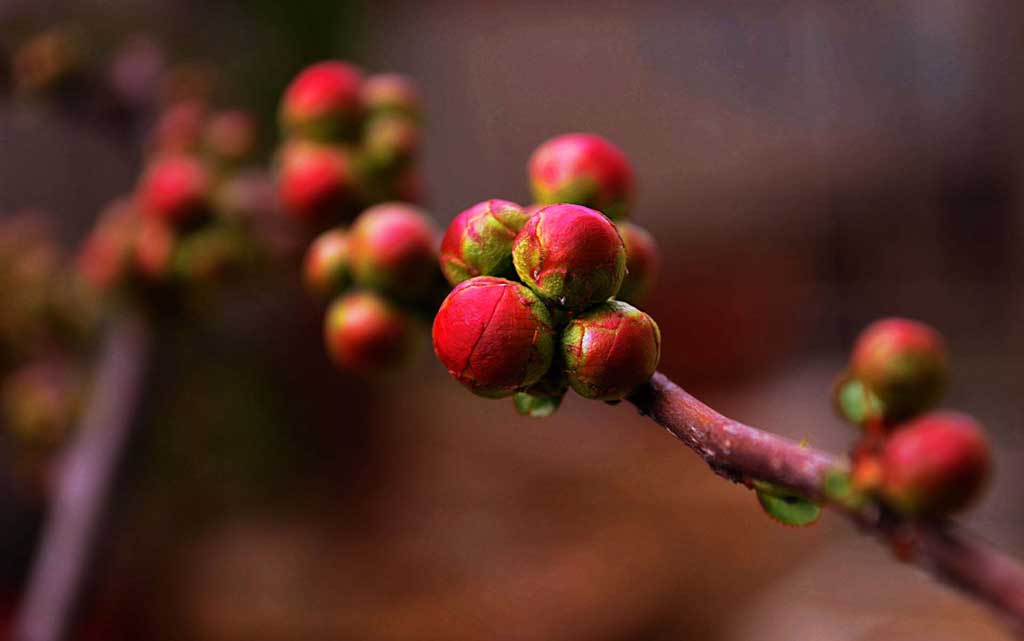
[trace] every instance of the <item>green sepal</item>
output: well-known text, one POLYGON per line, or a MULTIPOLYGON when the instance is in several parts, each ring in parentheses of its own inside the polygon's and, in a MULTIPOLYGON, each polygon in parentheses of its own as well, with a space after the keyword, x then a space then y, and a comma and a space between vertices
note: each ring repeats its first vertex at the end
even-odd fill
POLYGON ((814 502, 787 489, 762 481, 752 481, 760 505, 768 516, 784 525, 796 527, 806 527, 812 525, 818 521, 822 512, 821 507, 814 502))
POLYGON ((550 397, 552 396, 538 396, 523 392, 514 394, 513 399, 517 412, 522 415, 534 418, 544 418, 550 416, 557 410, 561 403, 562 396, 550 397))
POLYGON ((849 472, 843 469, 833 469, 827 473, 824 480, 823 489, 826 496, 833 502, 851 509, 858 509, 864 506, 870 499, 866 494, 855 487, 849 472))
POLYGON ((853 424, 862 426, 872 420, 882 419, 885 409, 880 399, 859 380, 851 377, 844 377, 837 382, 834 392, 834 402, 837 413, 844 419, 853 424))

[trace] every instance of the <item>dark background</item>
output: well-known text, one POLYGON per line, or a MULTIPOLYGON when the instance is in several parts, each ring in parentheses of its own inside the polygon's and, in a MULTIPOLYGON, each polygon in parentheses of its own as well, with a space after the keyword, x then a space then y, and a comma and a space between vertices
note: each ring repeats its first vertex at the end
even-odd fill
MULTIPOLYGON (((990 429, 999 471, 986 499, 964 520, 1005 549, 1024 554, 1020 388, 1024 353, 1020 186, 1024 173, 1024 8, 1016 1, 891 0, 875 2, 366 2, 52 2, 0 0, 0 37, 10 47, 35 28, 74 23, 99 48, 138 31, 158 36, 175 59, 209 61, 219 69, 223 101, 256 109, 272 133, 277 95, 300 66, 323 57, 345 57, 372 71, 403 70, 419 81, 428 116, 424 159, 430 210, 442 225, 475 201, 497 196, 527 203, 525 159, 540 141, 565 131, 594 131, 617 142, 635 163, 640 188, 634 219, 662 244, 663 277, 647 308, 665 336, 661 369, 729 415, 840 452, 856 435, 830 414, 828 389, 856 332, 876 316, 899 314, 927 320, 948 336, 956 372, 948 404, 976 415, 990 429)), ((781 528, 761 514, 751 494, 716 478, 689 452, 627 406, 611 407, 570 397, 556 417, 541 422, 518 417, 509 403, 473 398, 447 377, 426 346, 416 367, 383 381, 363 382, 331 368, 319 343, 320 310, 298 291, 294 274, 278 283, 241 288, 194 326, 164 336, 144 441, 134 454, 82 634, 107 639, 539 639, 976 640, 1008 638, 988 613, 936 585, 830 514, 809 531, 781 528)), ((0 107, 0 212, 39 207, 51 213, 71 248, 104 203, 132 187, 139 152, 116 133, 95 130, 66 113, 6 100, 0 107)), ((16 597, 34 518, 13 507, 0 514, 8 592, 16 597)))

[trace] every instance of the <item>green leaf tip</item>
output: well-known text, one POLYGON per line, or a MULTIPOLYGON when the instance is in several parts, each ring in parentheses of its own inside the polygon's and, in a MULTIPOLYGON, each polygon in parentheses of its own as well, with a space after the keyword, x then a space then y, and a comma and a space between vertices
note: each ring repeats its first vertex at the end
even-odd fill
POLYGON ((784 525, 795 527, 806 527, 812 525, 818 521, 822 512, 821 507, 814 502, 787 489, 762 481, 754 481, 753 484, 760 506, 769 517, 784 525))

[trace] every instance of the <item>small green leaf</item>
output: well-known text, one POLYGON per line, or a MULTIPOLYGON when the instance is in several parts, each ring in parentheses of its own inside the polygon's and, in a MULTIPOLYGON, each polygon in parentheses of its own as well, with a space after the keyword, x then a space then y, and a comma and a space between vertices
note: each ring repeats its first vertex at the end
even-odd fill
POLYGON ((516 393, 513 398, 516 409, 521 415, 537 418, 542 418, 550 416, 557 410, 561 403, 562 397, 538 396, 526 393, 516 393))
POLYGON ((799 527, 804 527, 812 525, 817 522, 821 515, 821 507, 808 499, 788 490, 763 481, 754 481, 754 487, 761 507, 769 517, 785 525, 799 527))

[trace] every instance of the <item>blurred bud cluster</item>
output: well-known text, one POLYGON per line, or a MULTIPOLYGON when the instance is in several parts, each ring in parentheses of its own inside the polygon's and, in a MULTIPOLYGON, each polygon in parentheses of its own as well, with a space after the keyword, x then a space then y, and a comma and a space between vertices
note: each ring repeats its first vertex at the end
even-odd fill
POLYGON ((52 236, 44 214, 37 212, 25 212, 2 218, 0 225, 0 287, 5 292, 0 301, 0 418, 5 442, 9 444, 15 467, 31 482, 41 481, 48 462, 69 434, 77 416, 87 376, 85 366, 98 318, 96 300, 72 278, 65 254, 52 236))

